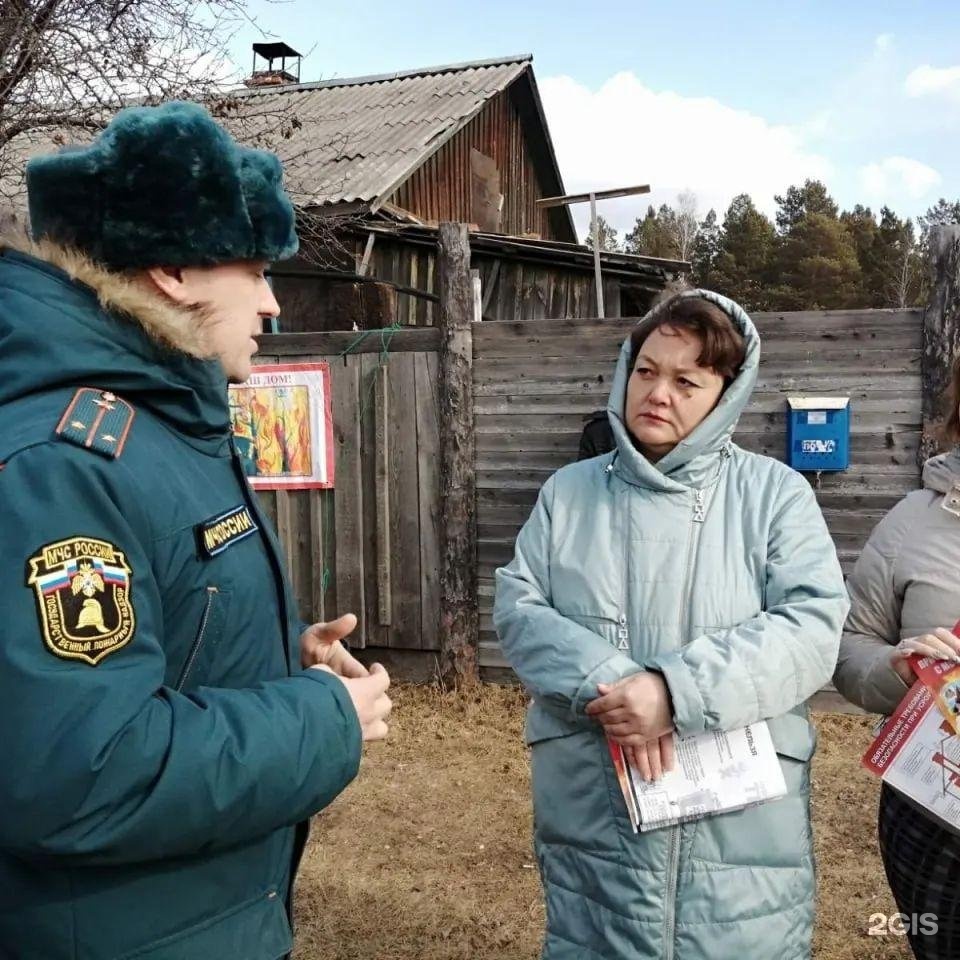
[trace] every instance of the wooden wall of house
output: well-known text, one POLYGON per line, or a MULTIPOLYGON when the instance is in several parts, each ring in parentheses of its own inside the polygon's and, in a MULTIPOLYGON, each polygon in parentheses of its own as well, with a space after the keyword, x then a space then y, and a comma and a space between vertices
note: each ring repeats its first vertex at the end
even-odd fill
POLYGON ((557 232, 557 215, 537 208, 536 200, 547 196, 538 176, 512 91, 508 89, 491 99, 472 121, 429 159, 390 197, 389 201, 425 221, 477 223, 484 229, 518 236, 533 232, 545 239, 576 240, 565 232, 557 232), (499 174, 499 191, 504 198, 498 224, 482 223, 475 199, 479 181, 487 180, 487 170, 471 154, 472 150, 491 160, 499 174))

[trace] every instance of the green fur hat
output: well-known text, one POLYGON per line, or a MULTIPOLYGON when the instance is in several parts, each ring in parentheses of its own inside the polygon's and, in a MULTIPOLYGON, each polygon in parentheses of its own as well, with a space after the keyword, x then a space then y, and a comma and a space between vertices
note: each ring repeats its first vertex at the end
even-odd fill
POLYGON ((123 269, 157 266, 199 266, 242 260, 278 261, 292 256, 298 249, 294 209, 281 184, 282 167, 275 154, 238 145, 197 103, 173 102, 158 106, 123 109, 91 144, 32 159, 26 169, 32 234, 37 239, 45 238, 76 248, 110 268, 123 269))

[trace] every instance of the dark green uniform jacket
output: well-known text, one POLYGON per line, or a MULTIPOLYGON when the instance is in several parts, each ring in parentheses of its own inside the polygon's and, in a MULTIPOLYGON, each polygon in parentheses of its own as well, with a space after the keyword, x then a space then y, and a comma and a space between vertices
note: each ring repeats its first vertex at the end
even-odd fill
POLYGON ((243 475, 231 441, 224 374, 218 362, 196 359, 192 318, 163 308, 88 262, 48 248, 43 260, 5 249, 0 256, 0 876, 0 957, 30 960, 214 960, 276 960, 292 947, 287 898, 306 830, 301 823, 331 801, 356 776, 362 744, 358 719, 343 685, 329 674, 299 669, 299 623, 279 547, 243 475))

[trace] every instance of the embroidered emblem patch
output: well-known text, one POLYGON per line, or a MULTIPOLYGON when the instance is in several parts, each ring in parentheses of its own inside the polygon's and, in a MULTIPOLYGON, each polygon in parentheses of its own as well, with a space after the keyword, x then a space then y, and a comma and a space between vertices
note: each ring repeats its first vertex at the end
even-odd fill
POLYGON ((211 559, 232 545, 253 534, 259 529, 246 505, 239 505, 196 526, 195 530, 198 548, 201 555, 211 559))
POLYGON ((131 599, 131 581, 133 572, 127 563, 124 554, 109 542, 87 537, 73 537, 43 546, 35 556, 29 558, 27 566, 27 586, 33 587, 45 644, 53 654, 63 659, 77 659, 94 666, 129 642, 134 633, 135 617, 131 599))
POLYGON ((94 450, 111 458, 119 457, 126 441, 135 413, 132 406, 111 392, 85 387, 77 390, 56 428, 57 435, 79 446, 94 450))

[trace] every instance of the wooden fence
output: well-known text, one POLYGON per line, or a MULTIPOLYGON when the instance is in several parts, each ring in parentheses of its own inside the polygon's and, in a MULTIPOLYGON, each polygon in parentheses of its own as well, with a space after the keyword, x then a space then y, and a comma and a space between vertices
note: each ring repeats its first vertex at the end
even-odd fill
POLYGON ((260 496, 286 547, 290 571, 303 620, 330 619, 343 611, 357 614, 356 645, 438 651, 437 613, 439 606, 439 495, 437 398, 439 329, 360 334, 341 332, 265 336, 257 362, 326 362, 330 363, 335 455, 335 490, 261 492, 260 496))
MULTIPOLYGON (((921 433, 921 386, 922 316, 920 310, 875 311, 760 313, 753 316, 763 342, 758 383, 733 439, 744 448, 781 459, 785 457, 787 396, 793 394, 850 396, 852 409, 851 466, 847 472, 821 475, 817 495, 845 570, 849 570, 878 519, 919 482, 918 449, 921 433)), ((477 469, 479 664, 493 677, 505 668, 491 620, 495 569, 510 560, 516 535, 535 501, 539 489, 552 472, 575 459, 584 416, 606 405, 616 357, 635 320, 593 320, 482 324, 474 330, 474 394, 477 469)))
MULTIPOLYGON (((618 349, 635 320, 531 320, 520 322, 463 323, 469 307, 467 261, 462 248, 445 262, 459 264, 457 279, 440 287, 448 291, 438 327, 356 334, 339 332, 266 336, 260 345, 263 357, 283 361, 327 359, 331 364, 337 485, 333 492, 263 494, 287 548, 303 619, 324 618, 353 609, 360 619, 357 644, 395 652, 437 665, 436 653, 460 644, 473 646, 486 676, 495 677, 505 669, 491 624, 495 568, 511 558, 514 539, 546 477, 575 458, 585 414, 605 406, 618 349), (464 423, 474 427, 471 437, 451 436, 450 422, 464 423), (478 628, 465 612, 479 613, 478 628), (449 517, 454 500, 460 513, 449 517)), ((878 519, 919 482, 920 462, 934 450, 935 400, 946 383, 960 339, 960 229, 941 238, 935 305, 927 310, 772 313, 754 315, 763 340, 758 385, 734 438, 745 448, 782 459, 785 451, 786 395, 849 395, 852 406, 851 468, 812 480, 845 569, 849 570, 878 519)), ((472 669, 473 656, 457 661, 472 669)))
MULTIPOLYGON (((361 335, 340 332, 265 336, 260 361, 325 360, 331 364, 336 470, 336 490, 264 493, 262 498, 288 549, 290 567, 303 618, 325 618, 350 609, 361 619, 356 639, 363 646, 437 652, 441 554, 438 395, 440 330, 423 329, 361 335)), ((852 397, 851 469, 844 473, 823 475, 817 493, 845 568, 849 569, 878 518, 919 482, 917 454, 921 434, 920 311, 858 311, 839 313, 758 314, 754 317, 764 342, 757 388, 734 439, 746 448, 782 459, 785 445, 786 396, 795 393, 852 397)), ((491 621, 494 569, 510 560, 516 535, 546 478, 575 457, 585 415, 605 406, 619 347, 636 320, 535 321, 473 324, 473 378, 480 667, 503 668, 491 621)))

